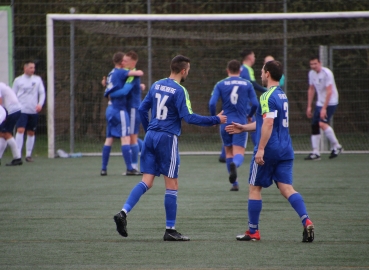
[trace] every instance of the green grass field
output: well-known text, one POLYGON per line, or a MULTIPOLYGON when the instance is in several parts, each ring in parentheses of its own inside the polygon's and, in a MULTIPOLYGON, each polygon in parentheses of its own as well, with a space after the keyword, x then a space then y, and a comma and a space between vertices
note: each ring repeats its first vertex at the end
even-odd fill
POLYGON ((219 163, 216 156, 182 156, 179 181, 177 230, 191 238, 191 242, 166 242, 162 240, 165 223, 163 178, 157 178, 154 187, 144 195, 128 217, 128 238, 123 238, 116 232, 113 217, 121 208, 131 189, 141 178, 134 176, 128 177, 120 175, 124 170, 121 157, 111 157, 107 177, 99 176, 101 158, 89 157, 70 159, 49 159, 39 156, 33 164, 27 163, 17 167, 6 167, 5 163, 11 160, 9 156, 4 157, 0 169, 0 269, 369 269, 369 154, 354 155, 344 154, 331 161, 326 154, 319 162, 304 161, 302 156, 296 155, 294 175, 295 187, 304 197, 310 216, 315 224, 315 242, 302 244, 302 227, 298 216, 274 186, 264 190, 260 227, 262 240, 258 242, 238 242, 234 237, 247 229, 247 183, 250 155, 246 156, 244 165, 239 170, 240 192, 229 192, 230 186, 224 164, 219 163))

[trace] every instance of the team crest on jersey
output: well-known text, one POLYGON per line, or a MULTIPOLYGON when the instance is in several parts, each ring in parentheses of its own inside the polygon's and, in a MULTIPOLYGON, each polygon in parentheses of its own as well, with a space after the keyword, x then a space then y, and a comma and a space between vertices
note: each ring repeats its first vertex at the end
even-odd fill
POLYGON ((32 87, 33 87, 37 84, 35 82, 32 82, 32 87))

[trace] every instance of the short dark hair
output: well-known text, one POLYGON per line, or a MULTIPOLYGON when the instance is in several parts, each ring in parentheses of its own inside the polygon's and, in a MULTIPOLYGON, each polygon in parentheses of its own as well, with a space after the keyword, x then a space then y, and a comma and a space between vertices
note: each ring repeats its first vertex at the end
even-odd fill
POLYGON ((171 64, 170 67, 171 71, 175 73, 176 74, 180 73, 182 70, 187 68, 189 63, 190 63, 190 59, 187 57, 181 55, 177 55, 171 60, 171 64))
POLYGON ((283 68, 282 64, 278 61, 274 60, 270 61, 269 61, 263 66, 264 72, 269 72, 271 76, 272 79, 279 82, 283 74, 283 68))
POLYGON ((131 50, 131 51, 128 52, 124 55, 130 57, 132 60, 137 61, 138 61, 138 54, 135 52, 131 50))
POLYGON ((24 62, 24 66, 25 66, 32 63, 33 64, 35 65, 35 62, 31 60, 28 60, 24 62))
POLYGON ((320 61, 319 56, 315 55, 314 55, 310 57, 310 61, 314 60, 318 60, 319 63, 320 61))
POLYGON ((120 64, 122 62, 124 55, 124 53, 122 52, 118 52, 114 54, 112 59, 114 64, 120 64))
POLYGON ((240 54, 240 55, 242 58, 243 59, 248 56, 252 54, 253 53, 254 53, 252 50, 248 49, 244 49, 240 54))
POLYGON ((227 69, 228 69, 230 73, 235 74, 239 73, 240 71, 240 69, 241 65, 239 61, 234 59, 234 60, 229 61, 227 65, 227 69))

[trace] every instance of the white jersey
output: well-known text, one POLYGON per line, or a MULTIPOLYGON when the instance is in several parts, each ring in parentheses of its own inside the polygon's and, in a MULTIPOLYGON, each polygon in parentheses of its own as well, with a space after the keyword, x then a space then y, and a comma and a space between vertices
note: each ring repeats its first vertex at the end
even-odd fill
POLYGON ((36 114, 36 106, 38 105, 43 106, 45 99, 45 89, 41 77, 34 75, 30 76, 23 74, 15 79, 13 85, 13 91, 17 94, 18 99, 22 106, 21 113, 32 114, 36 114))
POLYGON ((328 105, 337 105, 338 103, 338 93, 335 82, 333 74, 330 69, 326 68, 327 67, 322 67, 320 72, 318 73, 313 70, 310 70, 309 75, 309 85, 313 85, 315 89, 317 94, 317 100, 316 105, 319 106, 323 106, 325 102, 326 97, 326 93, 327 93, 326 89, 330 84, 332 87, 332 94, 328 103, 328 105))
POLYGON ((16 95, 12 89, 4 83, 0 82, 0 98, 2 98, 2 105, 5 107, 9 114, 11 114, 21 110, 21 105, 16 95))
POLYGON ((4 108, 0 105, 0 125, 3 123, 6 118, 6 112, 4 108))

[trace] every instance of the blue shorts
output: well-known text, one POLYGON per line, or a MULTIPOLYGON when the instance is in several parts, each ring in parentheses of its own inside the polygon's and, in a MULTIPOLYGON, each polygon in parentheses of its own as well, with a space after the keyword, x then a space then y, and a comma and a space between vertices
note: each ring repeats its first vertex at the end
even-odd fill
POLYGON ((222 141, 224 146, 231 146, 235 145, 246 148, 248 134, 247 132, 243 132, 238 134, 229 134, 229 133, 225 131, 225 126, 230 125, 228 124, 224 124, 220 125, 220 130, 222 141))
POLYGON ((272 160, 268 160, 264 159, 265 163, 264 165, 260 166, 255 162, 255 156, 254 154, 251 161, 250 166, 249 184, 256 186, 260 186, 266 188, 273 184, 273 180, 278 183, 279 182, 292 185, 293 181, 293 160, 282 160, 278 161, 272 160))
POLYGON ((38 121, 38 114, 29 114, 21 113, 21 114, 16 124, 16 128, 25 128, 26 130, 35 131, 36 131, 36 129, 38 121))
POLYGON ((106 137, 109 138, 113 137, 118 138, 119 138, 131 135, 130 134, 129 116, 127 112, 123 110, 116 109, 111 105, 109 105, 106 110, 106 119, 107 123, 106 132, 106 137))
POLYGON ((161 174, 171 178, 178 178, 178 172, 180 164, 180 160, 178 148, 178 139, 176 135, 169 133, 165 132, 151 131, 149 130, 146 134, 142 148, 141 153, 140 164, 141 172, 158 176, 161 174))
POLYGON ((5 133, 9 133, 13 134, 14 128, 17 122, 20 117, 21 113, 21 111, 19 111, 8 115, 6 119, 0 126, 0 132, 5 133))
POLYGON ((320 106, 316 106, 315 109, 312 121, 313 126, 315 124, 319 124, 319 122, 329 123, 329 122, 335 111, 337 107, 337 105, 333 105, 331 106, 327 106, 327 117, 326 119, 322 119, 320 118, 320 114, 322 107, 320 106))
POLYGON ((131 108, 130 111, 130 126, 131 134, 137 134, 139 133, 140 123, 141 123, 139 113, 137 108, 131 108))

